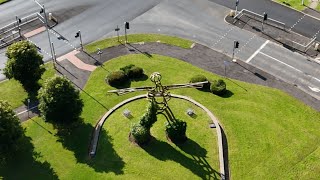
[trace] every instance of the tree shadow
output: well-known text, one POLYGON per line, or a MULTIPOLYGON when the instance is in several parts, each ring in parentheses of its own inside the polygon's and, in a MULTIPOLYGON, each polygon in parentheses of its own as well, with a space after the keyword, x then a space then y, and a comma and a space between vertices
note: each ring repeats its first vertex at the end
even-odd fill
POLYGON ((226 90, 224 94, 219 97, 225 98, 229 98, 235 94, 229 90, 226 90))
POLYGON ((9 158, 5 164, 0 165, 0 179, 2 178, 1 177, 5 179, 59 179, 57 175, 54 171, 51 166, 47 161, 41 162, 37 161, 36 159, 41 156, 41 154, 34 151, 34 147, 31 141, 30 137, 23 136, 21 140, 20 145, 21 149, 14 153, 13 157, 9 158))
POLYGON ((137 81, 135 82, 140 81, 144 81, 148 80, 149 77, 145 74, 144 73, 141 77, 137 78, 132 78, 131 81, 137 81))
MULTIPOLYGON (((118 89, 127 88, 129 88, 131 85, 131 79, 130 81, 129 79, 124 82, 125 83, 110 85, 109 83, 110 86, 118 89)), ((107 81, 106 83, 108 84, 107 81)))
POLYGON ((102 142, 101 147, 98 148, 98 152, 103 150, 103 153, 97 153, 94 159, 90 159, 89 154, 89 150, 91 139, 91 135, 94 129, 93 125, 87 124, 86 125, 83 121, 79 121, 73 124, 68 128, 63 128, 59 127, 56 136, 58 136, 58 141, 61 142, 64 147, 69 150, 74 152, 74 155, 77 160, 77 162, 89 165, 91 167, 97 172, 113 172, 116 174, 123 174, 124 163, 122 159, 115 151, 112 143, 113 139, 109 136, 105 130, 101 130, 100 134, 99 141, 102 142))
POLYGON ((149 154, 158 159, 162 161, 169 160, 174 161, 193 172, 196 175, 202 179, 213 179, 217 180, 220 179, 220 173, 213 169, 210 165, 205 159, 207 151, 195 142, 189 138, 184 144, 179 144, 178 147, 183 151, 192 156, 192 158, 190 158, 178 151, 169 144, 165 142, 152 138, 147 147, 146 145, 141 147, 149 154))

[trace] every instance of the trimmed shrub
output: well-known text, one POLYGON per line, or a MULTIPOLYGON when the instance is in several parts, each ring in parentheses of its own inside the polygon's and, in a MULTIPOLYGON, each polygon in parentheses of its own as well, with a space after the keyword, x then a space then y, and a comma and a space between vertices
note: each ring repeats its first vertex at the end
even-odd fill
MULTIPOLYGON (((193 76, 190 80, 190 83, 194 83, 208 81, 208 79, 203 75, 197 75, 193 76)), ((198 88, 201 89, 205 90, 203 89, 209 89, 210 87, 210 83, 206 83, 208 84, 204 84, 202 88, 198 88)))
POLYGON ((131 78, 132 79, 139 78, 143 77, 144 73, 142 68, 141 67, 133 66, 129 71, 128 75, 130 79, 131 78))
POLYGON ((134 138, 136 143, 140 144, 144 144, 148 142, 149 141, 151 136, 150 133, 149 129, 148 129, 140 124, 141 123, 136 123, 138 124, 134 124, 131 129, 131 134, 134 138))
POLYGON ((125 74, 125 75, 129 76, 129 73, 131 69, 132 68, 136 66, 132 64, 128 64, 130 65, 125 66, 119 69, 122 70, 125 74))
POLYGON ((157 120, 157 105, 155 101, 153 101, 155 100, 151 101, 150 105, 148 106, 147 113, 144 114, 140 120, 139 124, 140 123, 143 126, 148 129, 150 129, 152 126, 157 120))
POLYGON ((114 71, 108 74, 106 78, 106 82, 111 86, 115 87, 116 86, 120 86, 127 82, 128 80, 128 79, 124 71, 120 70, 118 71, 114 71))
POLYGON ((186 122, 176 119, 174 122, 167 123, 165 129, 167 136, 169 137, 172 142, 177 143, 181 143, 187 140, 186 134, 186 130, 187 126, 186 122))
POLYGON ((219 79, 220 80, 213 80, 215 81, 211 82, 210 91, 214 94, 221 96, 222 95, 226 92, 226 84, 223 80, 219 79))

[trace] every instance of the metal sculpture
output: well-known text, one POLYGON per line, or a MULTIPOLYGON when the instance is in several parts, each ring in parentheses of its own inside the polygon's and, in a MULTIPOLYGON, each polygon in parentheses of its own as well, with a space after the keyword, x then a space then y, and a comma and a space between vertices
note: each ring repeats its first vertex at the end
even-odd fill
POLYGON ((112 93, 116 93, 117 95, 121 95, 126 94, 131 92, 142 91, 148 91, 147 96, 150 100, 155 101, 158 107, 157 110, 157 114, 161 114, 165 116, 168 122, 174 122, 176 119, 170 108, 168 104, 168 102, 171 98, 170 92, 168 91, 169 89, 188 88, 202 88, 204 84, 208 84, 208 81, 193 83, 177 84, 167 85, 163 86, 161 83, 162 76, 159 72, 155 72, 150 75, 150 79, 155 85, 156 86, 151 86, 137 87, 120 89, 116 90, 111 90, 107 92, 112 93))

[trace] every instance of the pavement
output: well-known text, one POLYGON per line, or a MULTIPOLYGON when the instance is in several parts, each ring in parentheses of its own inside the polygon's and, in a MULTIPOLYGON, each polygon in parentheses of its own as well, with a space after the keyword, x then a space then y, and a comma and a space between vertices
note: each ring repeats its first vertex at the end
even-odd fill
MULTIPOLYGON (((296 11, 288 7, 270 0, 240 0, 239 3, 238 10, 245 9, 255 12, 262 15, 265 11, 268 15, 268 17, 285 23, 287 27, 292 27, 293 31, 305 36, 311 38, 316 35, 318 40, 320 39, 320 35, 318 32, 320 29, 320 25, 319 21, 320 13, 312 9, 308 8, 309 10, 305 12, 312 12, 307 14, 303 12, 296 11), (299 23, 296 22, 299 21, 299 23)), ((212 2, 222 5, 231 9, 235 9, 235 1, 217 0, 209 0, 212 2)))
MULTIPOLYGON (((247 82, 276 88, 284 91, 320 112, 320 101, 303 91, 297 86, 287 83, 268 73, 254 66, 239 60, 235 63, 233 62, 231 57, 229 57, 224 54, 209 48, 200 44, 195 44, 193 48, 189 49, 186 49, 170 45, 159 43, 146 43, 144 44, 140 43, 138 44, 129 44, 121 45, 101 50, 103 52, 100 58, 96 53, 88 54, 81 51, 76 54, 73 52, 80 61, 73 61, 72 58, 65 58, 62 60, 58 61, 57 70, 58 73, 66 76, 73 82, 76 87, 94 99, 95 98, 83 90, 83 89, 92 71, 86 69, 95 66, 95 67, 99 66, 104 68, 103 63, 111 59, 121 56, 131 54, 143 54, 152 59, 152 54, 158 54, 179 59, 194 65, 211 72, 222 76, 226 75, 228 78, 227 83, 236 83, 231 79, 235 79, 247 82), (225 65, 227 70, 225 75, 225 65), (82 68, 77 68, 81 66, 82 68)), ((34 114, 30 114, 30 117, 26 116, 26 113, 19 115, 22 121, 26 120, 31 117, 37 114, 34 108, 34 114)), ((22 106, 15 111, 17 112, 25 111, 26 107, 22 106)), ((246 92, 250 90, 237 86, 246 92)))

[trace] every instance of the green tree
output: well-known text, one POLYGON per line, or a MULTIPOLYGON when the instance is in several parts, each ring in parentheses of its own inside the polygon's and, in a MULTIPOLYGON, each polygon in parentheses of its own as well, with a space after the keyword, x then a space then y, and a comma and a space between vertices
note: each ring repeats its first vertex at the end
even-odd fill
POLYGON ((64 77, 56 76, 50 79, 45 82, 43 87, 38 91, 39 105, 38 107, 45 119, 52 122, 59 124, 67 124, 79 120, 79 117, 82 111, 83 103, 80 98, 79 91, 75 89, 69 80, 64 77))
POLYGON ((21 41, 10 45, 7 49, 6 56, 9 58, 4 69, 4 73, 6 77, 10 79, 13 78, 19 81, 27 91, 36 91, 39 87, 37 83, 45 69, 40 66, 43 64, 42 56, 37 52, 36 46, 31 43, 27 41, 21 41))
POLYGON ((18 148, 19 140, 23 137, 24 131, 24 130, 21 126, 19 119, 15 114, 8 102, 0 100, 0 152, 0 163, 4 161, 7 156, 15 152, 18 148))

